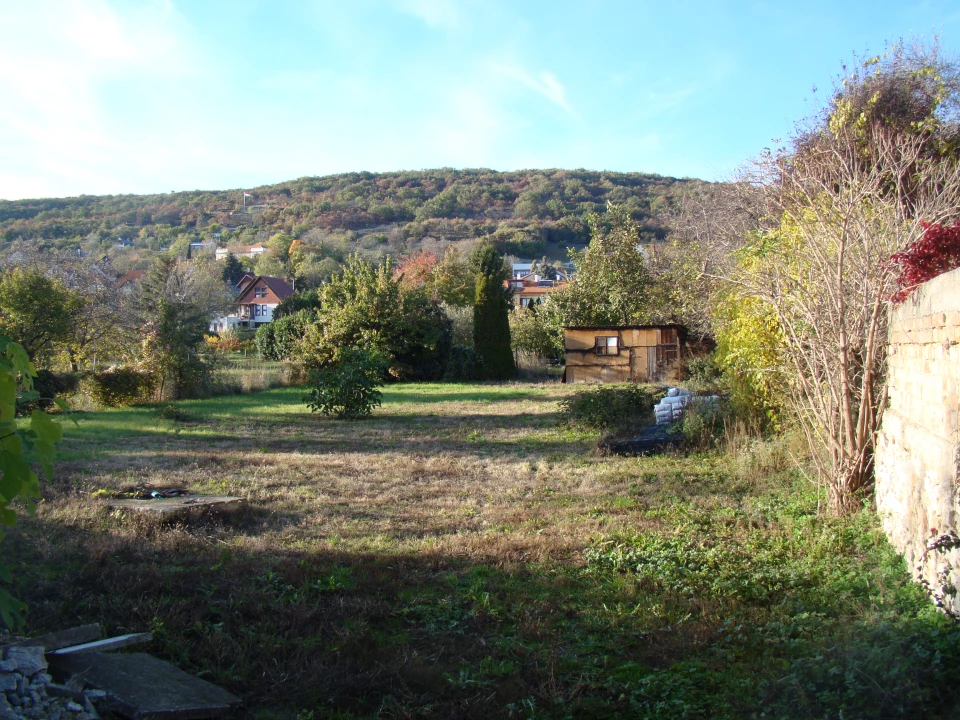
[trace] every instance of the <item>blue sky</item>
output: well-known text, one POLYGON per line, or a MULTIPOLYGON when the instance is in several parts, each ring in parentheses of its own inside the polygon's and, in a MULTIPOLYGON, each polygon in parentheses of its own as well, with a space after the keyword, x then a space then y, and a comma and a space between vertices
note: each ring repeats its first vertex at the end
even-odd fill
POLYGON ((949 56, 960 48, 960 4, 954 2, 644 2, 484 0, 216 1, 0 0, 0 198, 238 188, 344 171, 416 169, 445 166, 508 169, 559 167, 635 171, 722 180, 734 167, 789 133, 794 123, 816 109, 814 86, 822 97, 854 53, 879 53, 888 41, 939 34, 949 56))

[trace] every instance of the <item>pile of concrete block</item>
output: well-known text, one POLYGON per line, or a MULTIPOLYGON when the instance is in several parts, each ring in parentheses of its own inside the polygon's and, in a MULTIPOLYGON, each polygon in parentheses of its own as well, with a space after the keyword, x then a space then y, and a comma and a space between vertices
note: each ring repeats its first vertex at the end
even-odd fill
POLYGON ((719 409, 720 398, 716 395, 702 396, 695 396, 692 391, 682 388, 671 387, 664 398, 654 406, 654 411, 657 425, 668 425, 681 419, 686 408, 696 405, 705 409, 715 411, 719 409))

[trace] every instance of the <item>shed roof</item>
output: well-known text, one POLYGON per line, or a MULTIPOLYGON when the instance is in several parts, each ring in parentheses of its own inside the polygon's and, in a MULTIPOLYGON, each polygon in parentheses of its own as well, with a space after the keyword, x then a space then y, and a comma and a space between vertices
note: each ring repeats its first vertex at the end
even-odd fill
POLYGON ((595 330, 601 330, 605 331, 616 330, 638 330, 661 329, 675 329, 683 332, 687 332, 687 328, 683 325, 672 323, 664 324, 632 325, 598 325, 576 326, 566 326, 561 329, 566 330, 580 331, 595 330))

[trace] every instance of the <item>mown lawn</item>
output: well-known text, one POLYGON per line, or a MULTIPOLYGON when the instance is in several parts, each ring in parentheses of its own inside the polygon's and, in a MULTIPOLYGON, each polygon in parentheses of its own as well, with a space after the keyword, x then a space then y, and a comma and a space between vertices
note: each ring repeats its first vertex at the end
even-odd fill
POLYGON ((177 404, 187 417, 165 421, 147 407, 83 414, 66 431, 61 461, 36 515, 8 537, 20 597, 29 602, 32 633, 98 620, 111 633, 151 630, 152 651, 243 696, 248 717, 313 719, 370 717, 951 718, 960 716, 960 631, 932 609, 883 538, 871 510, 840 521, 817 514, 818 490, 758 445, 735 458, 706 455, 630 459, 600 456, 593 450, 597 435, 561 426, 556 401, 572 390, 560 385, 408 385, 388 387, 383 405, 371 419, 348 423, 309 414, 296 388, 177 404), (143 482, 245 496, 249 508, 231 517, 168 526, 108 511, 96 494, 143 482))

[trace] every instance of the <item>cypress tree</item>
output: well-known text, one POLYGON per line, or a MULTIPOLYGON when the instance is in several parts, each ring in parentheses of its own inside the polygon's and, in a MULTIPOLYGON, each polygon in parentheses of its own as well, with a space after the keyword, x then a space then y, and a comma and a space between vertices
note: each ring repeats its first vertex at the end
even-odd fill
POLYGON ((483 244, 475 250, 471 259, 476 273, 473 332, 475 349, 483 357, 485 375, 488 379, 503 380, 515 376, 515 366, 511 346, 508 312, 509 308, 508 290, 502 285, 508 276, 503 260, 491 244, 483 244))

